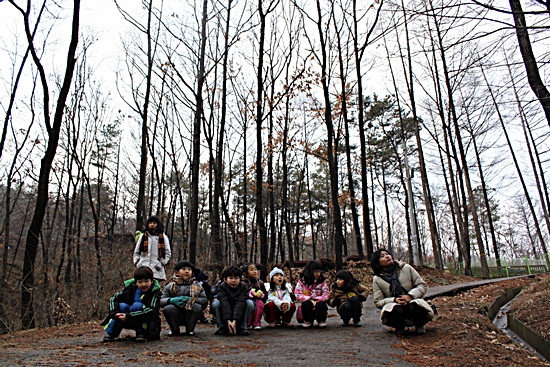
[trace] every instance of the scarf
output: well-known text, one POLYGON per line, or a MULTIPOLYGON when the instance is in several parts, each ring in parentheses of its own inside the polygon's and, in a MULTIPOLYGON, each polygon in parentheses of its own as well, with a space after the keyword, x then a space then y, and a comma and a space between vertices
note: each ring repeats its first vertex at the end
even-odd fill
POLYGON ((195 302, 198 295, 200 294, 201 288, 196 281, 194 277, 191 277, 186 280, 179 277, 174 276, 172 286, 170 290, 170 295, 175 295, 177 292, 177 287, 180 286, 189 285, 189 295, 190 299, 187 303, 185 307, 186 310, 192 310, 192 307, 195 302))
POLYGON ((391 266, 387 268, 383 268, 380 274, 381 278, 390 284, 390 293, 392 297, 397 297, 402 295, 407 294, 407 291, 403 288, 398 279, 397 267, 395 261, 391 266))
MULTIPOLYGON (((162 257, 164 259, 166 255, 166 251, 164 241, 163 233, 158 234, 158 257, 159 261, 162 257)), ((148 248, 148 232, 146 231, 142 234, 143 239, 140 246, 140 251, 143 255, 141 256, 147 256, 148 248)))

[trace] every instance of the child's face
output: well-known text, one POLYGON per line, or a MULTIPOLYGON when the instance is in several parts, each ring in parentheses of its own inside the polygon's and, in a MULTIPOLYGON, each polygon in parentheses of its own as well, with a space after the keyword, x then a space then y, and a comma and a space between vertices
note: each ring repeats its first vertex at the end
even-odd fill
POLYGON ((240 281, 241 281, 239 276, 235 275, 231 275, 227 277, 223 280, 232 288, 236 288, 239 285, 240 281))
POLYGON ((313 275, 315 280, 318 280, 321 275, 321 270, 314 270, 314 271, 313 275))
POLYGON ((145 292, 151 288, 153 281, 150 279, 139 279, 141 280, 137 280, 136 283, 137 287, 143 292, 145 292))
POLYGON ((257 270, 255 266, 256 265, 249 265, 248 267, 247 274, 246 274, 248 278, 252 279, 256 279, 257 277, 257 270))
POLYGON ((337 278, 336 281, 337 287, 341 288, 344 287, 345 282, 344 279, 337 278))
POLYGON ((278 285, 282 285, 284 278, 282 274, 275 274, 273 277, 273 282, 278 285))
POLYGON ((175 275, 185 280, 189 279, 191 277, 192 273, 192 269, 189 267, 183 267, 180 269, 175 271, 175 275))
POLYGON ((155 231, 156 233, 157 226, 157 222, 153 221, 151 221, 147 223, 147 226, 148 230, 149 230, 154 233, 155 231))

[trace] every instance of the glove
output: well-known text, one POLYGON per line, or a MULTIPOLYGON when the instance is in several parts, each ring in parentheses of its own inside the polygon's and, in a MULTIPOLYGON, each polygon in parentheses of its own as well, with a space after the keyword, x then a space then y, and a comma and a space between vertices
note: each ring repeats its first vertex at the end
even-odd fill
POLYGON ((356 296, 356 293, 352 292, 349 292, 347 295, 349 299, 354 298, 352 297, 356 296))
POLYGON ((252 288, 250 291, 250 292, 254 297, 258 298, 262 298, 264 296, 264 292, 260 291, 262 290, 252 288))
POLYGON ((185 307, 189 299, 189 297, 187 296, 180 296, 176 297, 170 298, 170 304, 174 305, 178 307, 183 308, 185 307))

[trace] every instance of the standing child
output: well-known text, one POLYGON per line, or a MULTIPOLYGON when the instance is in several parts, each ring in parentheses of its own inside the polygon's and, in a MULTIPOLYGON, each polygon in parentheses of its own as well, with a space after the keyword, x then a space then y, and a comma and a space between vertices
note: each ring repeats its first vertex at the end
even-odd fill
MULTIPOLYGON (((164 231, 163 226, 160 220, 157 216, 152 216, 147 219, 147 227, 145 232, 137 240, 133 256, 133 262, 136 267, 147 266, 151 268, 154 272, 154 278, 160 281, 166 280, 165 266, 169 261, 171 257, 171 250, 169 240, 164 231)), ((137 233, 135 238, 138 238, 137 233)))
POLYGON ((222 277, 224 281, 217 288, 217 300, 213 301, 211 307, 215 313, 218 329, 215 334, 220 335, 228 334, 246 336, 250 334, 246 329, 247 321, 253 313, 255 308, 254 302, 248 298, 248 288, 241 282, 242 274, 241 270, 235 266, 230 266, 224 270, 222 277))
POLYGON ((163 312, 170 329, 169 336, 175 336, 180 335, 180 325, 185 325, 187 336, 195 336, 195 326, 201 315, 203 309, 207 303, 205 292, 201 285, 193 276, 195 265, 185 259, 176 263, 174 275, 171 282, 164 288, 161 299, 160 304, 163 308, 163 312))
POLYGON ((158 281, 153 279, 153 271, 147 267, 140 267, 135 270, 133 278, 124 282, 124 288, 111 297, 109 305, 109 315, 102 323, 106 332, 103 341, 106 342, 114 341, 120 334, 123 328, 136 330, 136 341, 156 340, 160 339, 160 326, 161 324, 159 314, 160 288, 158 281))
POLYGON ((247 322, 247 326, 256 330, 261 330, 261 320, 264 310, 264 304, 267 298, 267 292, 264 283, 258 278, 258 271, 255 265, 251 263, 244 263, 241 268, 243 274, 242 281, 247 287, 250 299, 255 303, 255 311, 247 322))
POLYGON ((363 286, 353 276, 349 270, 340 270, 336 275, 336 280, 331 287, 330 298, 328 302, 331 307, 337 307, 337 311, 343 320, 343 326, 348 326, 350 319, 353 319, 353 325, 359 328, 361 325, 360 319, 362 314, 362 303, 366 300, 368 289, 363 286))
POLYGON ((302 313, 304 321, 302 325, 305 328, 309 328, 315 320, 318 322, 319 327, 323 328, 327 326, 326 322, 328 310, 326 302, 329 298, 330 292, 325 280, 320 263, 316 261, 309 261, 304 268, 296 285, 295 291, 296 299, 301 302, 302 313))
POLYGON ((291 297, 292 293, 292 289, 291 285, 286 283, 283 271, 276 267, 269 274, 270 281, 269 283, 268 298, 265 306, 266 320, 268 323, 268 327, 275 327, 277 321, 282 319, 282 325, 286 327, 293 327, 291 319, 296 309, 291 297))

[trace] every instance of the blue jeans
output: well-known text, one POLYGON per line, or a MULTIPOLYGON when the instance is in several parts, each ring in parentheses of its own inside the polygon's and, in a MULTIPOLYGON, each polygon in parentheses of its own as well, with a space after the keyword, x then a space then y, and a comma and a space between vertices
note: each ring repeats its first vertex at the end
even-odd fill
MULTIPOLYGON (((138 330, 143 328, 142 324, 132 324, 124 322, 116 318, 112 318, 109 322, 105 327, 105 331, 110 335, 117 338, 125 327, 127 329, 138 330)), ((138 311, 143 308, 143 304, 139 302, 136 302, 131 305, 124 303, 119 303, 119 311, 122 313, 128 313, 138 311)))
MULTIPOLYGON (((255 310, 255 304, 253 300, 249 299, 246 301, 246 305, 243 314, 239 323, 238 328, 242 329, 246 329, 248 320, 255 310)), ((222 317, 221 302, 217 299, 212 302, 210 307, 216 317, 216 321, 218 328, 225 327, 227 326, 226 319, 225 323, 222 317)))

